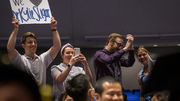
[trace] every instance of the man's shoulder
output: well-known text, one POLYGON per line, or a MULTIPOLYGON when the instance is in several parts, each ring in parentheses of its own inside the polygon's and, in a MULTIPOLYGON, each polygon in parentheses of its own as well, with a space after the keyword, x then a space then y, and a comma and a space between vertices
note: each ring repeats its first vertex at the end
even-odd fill
POLYGON ((27 58, 25 54, 21 55, 19 52, 13 61, 22 60, 27 60, 27 58))
POLYGON ((102 49, 104 50, 100 50, 96 51, 96 52, 93 57, 93 61, 95 62, 96 61, 100 61, 98 60, 102 58, 102 55, 103 57, 106 53, 107 54, 106 50, 102 49))
POLYGON ((47 55, 50 55, 49 50, 48 50, 44 52, 39 55, 36 56, 40 57, 45 56, 47 55))
POLYGON ((97 57, 103 53, 104 53, 103 50, 99 50, 95 52, 94 57, 97 57))
POLYGON ((104 48, 103 50, 99 50, 95 52, 97 53, 94 54, 98 54, 105 53, 105 52, 104 48))

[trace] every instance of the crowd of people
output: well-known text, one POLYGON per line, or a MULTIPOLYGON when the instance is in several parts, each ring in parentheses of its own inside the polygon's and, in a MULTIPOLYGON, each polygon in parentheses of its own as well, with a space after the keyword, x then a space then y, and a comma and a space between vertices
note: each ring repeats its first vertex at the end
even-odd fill
MULTIPOLYGON (((35 34, 31 32, 26 33, 21 37, 22 46, 26 54, 22 55, 15 48, 16 40, 19 28, 19 22, 13 16, 12 21, 14 28, 11 34, 8 41, 7 45, 7 49, 8 55, 12 65, 7 65, 1 64, 0 73, 1 76, 0 81, 0 101, 29 101, 41 101, 41 95, 39 92, 39 86, 46 85, 46 71, 48 67, 55 58, 59 51, 62 58, 62 62, 58 65, 53 65, 51 68, 51 74, 53 81, 53 91, 52 93, 53 101, 127 101, 127 95, 123 94, 124 89, 122 81, 122 74, 121 67, 132 67, 135 61, 135 53, 133 44, 134 38, 130 33, 125 37, 126 41, 125 45, 123 48, 124 40, 124 36, 117 33, 110 34, 107 40, 106 45, 103 50, 100 50, 95 53, 93 57, 93 63, 95 71, 96 79, 95 85, 93 88, 92 83, 93 77, 88 63, 85 56, 81 53, 75 55, 75 50, 73 46, 69 42, 61 47, 61 42, 59 34, 57 28, 57 22, 53 16, 51 19, 50 27, 52 32, 53 46, 48 50, 40 55, 36 55, 37 47, 37 39, 35 34), (81 62, 84 67, 79 67, 75 65, 77 62, 81 62), (126 59, 123 55, 128 52, 128 56, 126 59)), ((177 70, 174 70, 174 67, 178 66, 179 57, 180 53, 173 55, 167 56, 159 58, 155 61, 151 59, 149 50, 141 46, 137 49, 136 54, 137 58, 142 65, 144 66, 137 75, 141 93, 140 97, 140 101, 176 101, 180 100, 177 94, 178 84, 176 84, 176 81, 180 81, 180 77, 177 70)))

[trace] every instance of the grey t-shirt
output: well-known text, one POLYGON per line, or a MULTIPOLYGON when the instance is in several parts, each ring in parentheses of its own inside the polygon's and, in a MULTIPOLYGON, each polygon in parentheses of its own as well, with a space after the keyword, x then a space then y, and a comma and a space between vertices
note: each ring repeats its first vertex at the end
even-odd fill
POLYGON ((46 70, 48 66, 49 66, 52 61, 52 59, 49 53, 49 51, 47 51, 43 53, 40 56, 36 55, 37 56, 33 59, 24 54, 25 55, 22 55, 18 53, 16 57, 12 62, 12 64, 16 66, 26 72, 34 77, 40 86, 41 85, 46 84, 46 70))
POLYGON ((85 74, 85 72, 82 67, 73 66, 70 71, 67 77, 63 83, 61 84, 58 83, 54 78, 56 75, 62 73, 62 71, 66 68, 66 64, 62 63, 59 65, 55 65, 51 67, 51 73, 53 80, 53 94, 55 97, 55 101, 59 101, 58 100, 62 91, 65 91, 65 83, 69 80, 70 80, 75 76, 79 74, 85 74))

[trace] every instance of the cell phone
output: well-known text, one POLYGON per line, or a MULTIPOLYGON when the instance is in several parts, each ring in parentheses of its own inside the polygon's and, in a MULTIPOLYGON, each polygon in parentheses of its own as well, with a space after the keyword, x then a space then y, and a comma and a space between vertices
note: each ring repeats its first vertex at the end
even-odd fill
POLYGON ((79 54, 80 54, 80 48, 76 48, 78 47, 74 48, 75 52, 75 56, 79 54))

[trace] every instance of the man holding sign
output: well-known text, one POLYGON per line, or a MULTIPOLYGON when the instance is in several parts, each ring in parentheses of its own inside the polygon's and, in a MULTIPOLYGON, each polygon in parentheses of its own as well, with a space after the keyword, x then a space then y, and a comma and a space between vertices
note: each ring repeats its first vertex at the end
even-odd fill
POLYGON ((12 63, 21 69, 25 71, 34 77, 39 84, 40 85, 42 85, 46 83, 46 70, 47 68, 58 53, 61 47, 61 43, 59 34, 57 28, 57 21, 53 18, 55 17, 51 17, 51 22, 50 26, 52 31, 53 41, 53 46, 47 51, 38 56, 37 54, 36 56, 37 43, 36 36, 34 33, 30 32, 28 32, 23 35, 22 36, 21 40, 22 44, 23 49, 24 47, 25 53, 26 54, 22 55, 15 49, 16 40, 19 28, 19 23, 17 19, 13 16, 12 21, 13 26, 14 24, 14 29, 11 34, 8 41, 7 47, 8 55, 12 63))

